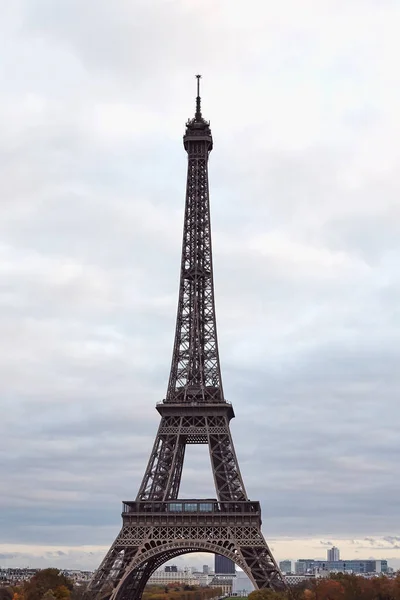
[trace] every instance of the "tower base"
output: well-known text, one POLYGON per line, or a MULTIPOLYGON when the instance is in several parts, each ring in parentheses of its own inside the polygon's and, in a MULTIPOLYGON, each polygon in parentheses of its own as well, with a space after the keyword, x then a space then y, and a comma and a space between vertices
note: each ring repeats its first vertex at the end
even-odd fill
POLYGON ((124 502, 122 515, 123 521, 122 529, 89 584, 88 591, 98 600, 140 600, 145 586, 151 574, 165 562, 180 555, 192 552, 208 552, 225 556, 235 562, 248 576, 256 588, 270 588, 278 591, 287 587, 261 532, 261 511, 259 502, 246 501, 238 502, 219 502, 215 500, 177 500, 164 502, 144 501, 124 502))

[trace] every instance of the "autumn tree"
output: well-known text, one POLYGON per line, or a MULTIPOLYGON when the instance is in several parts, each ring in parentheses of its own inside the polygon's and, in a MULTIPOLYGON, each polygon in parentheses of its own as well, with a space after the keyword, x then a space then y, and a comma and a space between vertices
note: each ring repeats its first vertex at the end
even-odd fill
POLYGON ((394 600, 400 600, 400 572, 399 572, 394 580, 392 580, 393 592, 392 590, 394 600))
POLYGON ((322 578, 318 580, 317 585, 317 598, 327 600, 344 600, 344 595, 345 589, 342 583, 329 578, 329 579, 322 578))
POLYGON ((52 589, 50 589, 45 592, 46 593, 42 596, 42 600, 56 600, 56 598, 52 589))
POLYGON ((307 583, 308 582, 304 581, 295 585, 290 588, 290 594, 288 594, 288 597, 292 600, 304 600, 305 598, 304 593, 307 588, 307 583))
MULTIPOLYGON (((73 583, 57 569, 53 568, 48 568, 37 572, 31 579, 30 581, 25 583, 23 587, 24 600, 42 600, 44 596, 47 592, 51 591, 55 600, 69 600, 70 594, 73 588, 73 583)), ((52 600, 49 595, 48 600, 52 600)))
POLYGON ((57 600, 69 600, 71 595, 71 590, 65 585, 59 585, 54 591, 54 595, 56 599, 57 600))
POLYGON ((13 588, 13 593, 12 600, 24 600, 24 596, 23 589, 20 587, 15 587, 17 588, 13 588))

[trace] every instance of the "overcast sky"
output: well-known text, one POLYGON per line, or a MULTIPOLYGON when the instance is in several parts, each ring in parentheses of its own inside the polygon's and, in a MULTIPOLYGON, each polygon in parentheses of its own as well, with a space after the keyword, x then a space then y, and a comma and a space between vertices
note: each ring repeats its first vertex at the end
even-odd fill
MULTIPOLYGON (((340 546, 343 556, 387 558, 400 567, 399 477, 400 241, 400 69, 400 6, 398 0, 15 0, 0 0, 0 175, 1 179, 0 286, 0 565, 48 565, 95 568, 120 529, 120 501, 135 498, 160 418, 153 407, 165 394, 171 357, 176 308, 187 158, 182 145, 185 120, 194 113, 195 73, 202 73, 203 116, 211 120, 215 148, 209 158, 217 313, 225 394, 237 413, 231 428, 249 496, 262 502, 264 533, 278 558, 323 557, 330 542, 340 546)), ((189 448, 181 495, 189 497, 214 494, 206 447, 189 448)))

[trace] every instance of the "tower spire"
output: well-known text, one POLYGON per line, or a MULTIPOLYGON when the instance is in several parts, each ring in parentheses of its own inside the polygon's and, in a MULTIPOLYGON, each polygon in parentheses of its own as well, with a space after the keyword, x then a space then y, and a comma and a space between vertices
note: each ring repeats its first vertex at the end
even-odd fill
POLYGON ((200 80, 202 76, 199 74, 196 75, 197 83, 197 89, 196 106, 195 120, 200 121, 202 119, 201 108, 200 86, 200 80))
POLYGON ((200 103, 200 75, 196 75, 197 82, 196 116, 187 122, 184 138, 184 146, 188 155, 188 164, 180 282, 175 338, 169 383, 165 403, 225 403, 223 392, 218 348, 214 296, 208 174, 208 160, 213 144, 209 123, 202 117, 200 103))

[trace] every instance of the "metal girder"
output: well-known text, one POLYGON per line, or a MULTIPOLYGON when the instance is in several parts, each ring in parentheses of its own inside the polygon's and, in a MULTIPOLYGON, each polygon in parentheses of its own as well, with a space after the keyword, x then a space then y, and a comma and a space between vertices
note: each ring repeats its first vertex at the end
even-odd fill
POLYGON ((170 500, 178 497, 181 476, 186 445, 195 443, 208 444, 218 500, 246 500, 247 496, 235 452, 229 428, 228 411, 225 406, 218 409, 219 414, 213 414, 212 407, 205 406, 202 414, 190 414, 190 409, 180 414, 180 408, 176 406, 177 414, 163 416, 159 428, 150 458, 137 498, 143 500, 170 500))
POLYGON ((166 398, 166 402, 178 403, 193 402, 224 402, 218 349, 214 295, 208 179, 208 155, 211 148, 212 140, 208 124, 204 121, 197 124, 201 126, 195 139, 184 144, 188 153, 188 168, 179 296, 176 327, 171 370, 166 398))

